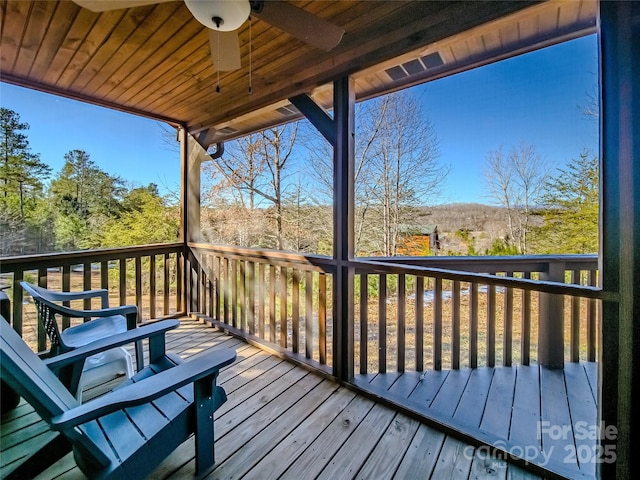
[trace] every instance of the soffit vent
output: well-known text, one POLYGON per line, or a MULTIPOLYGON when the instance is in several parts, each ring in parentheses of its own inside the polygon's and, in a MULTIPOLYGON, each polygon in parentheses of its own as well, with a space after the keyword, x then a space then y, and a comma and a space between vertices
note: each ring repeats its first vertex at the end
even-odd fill
POLYGON ((238 132, 238 130, 231 127, 227 127, 220 129, 218 132, 222 134, 227 135, 233 134, 238 132))
POLYGON ((289 104, 282 107, 276 109, 276 111, 282 115, 283 116, 288 117, 293 115, 299 113, 299 110, 291 104, 289 104))
POLYGON ((445 64, 438 52, 436 52, 431 54, 421 57, 421 60, 427 69, 436 68, 445 64))
POLYGON ((390 78, 395 81, 411 76, 419 74, 426 70, 439 67, 445 64, 438 52, 436 52, 417 59, 411 60, 403 64, 386 69, 385 71, 390 78))

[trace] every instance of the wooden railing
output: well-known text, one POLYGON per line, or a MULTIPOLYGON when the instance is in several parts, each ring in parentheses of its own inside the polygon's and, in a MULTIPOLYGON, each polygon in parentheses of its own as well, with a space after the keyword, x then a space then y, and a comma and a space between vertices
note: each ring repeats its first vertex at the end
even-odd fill
MULTIPOLYGON (((351 263, 356 273, 356 288, 354 328, 354 362, 359 373, 470 367, 538 363, 561 367, 565 361, 596 361, 599 300, 603 294, 597 287, 597 256, 565 256, 469 257, 425 257, 361 258, 351 263)), ((331 282, 336 263, 330 258, 270 251, 190 243, 188 290, 191 310, 204 313, 219 325, 263 345, 271 345, 284 354, 318 366, 331 366, 332 322, 331 282)))
POLYGON ((470 367, 538 363, 556 367, 563 365, 565 361, 596 360, 598 317, 598 299, 603 294, 597 287, 597 256, 564 256, 470 257, 425 258, 405 257, 360 259, 356 267, 359 294, 355 325, 356 359, 360 373, 396 371, 470 367))
MULTIPOLYGON (((538 363, 559 367, 566 361, 596 361, 599 302, 605 295, 597 286, 597 256, 521 256, 513 257, 422 257, 360 258, 349 263, 355 272, 353 359, 358 373, 471 367, 538 363)), ((24 278, 42 286, 69 291, 108 287, 114 304, 137 304, 144 319, 198 312, 211 322, 264 347, 329 373, 333 372, 333 331, 333 277, 337 267, 334 260, 327 257, 192 243, 187 246, 174 244, 7 258, 0 260, 0 280, 11 287, 13 327, 26 337, 31 333, 39 351, 46 347, 45 336, 34 321, 35 315, 25 303, 19 283, 24 278), (33 332, 24 330, 27 323, 33 332)))
POLYGON ((221 327, 275 350, 292 359, 309 364, 323 371, 331 372, 332 346, 332 325, 331 321, 333 260, 327 257, 202 244, 189 243, 190 253, 187 259, 187 296, 190 300, 190 311, 203 313, 221 327))
MULTIPOLYGON (((12 310, 11 323, 27 342, 39 351, 46 350, 46 335, 37 321, 34 307, 25 296, 19 282, 25 280, 41 286, 64 291, 76 291, 103 288, 109 289, 110 305, 134 304, 138 306, 141 320, 146 320, 183 314, 185 310, 183 290, 184 244, 176 243, 122 248, 0 258, 0 284, 6 287, 11 299, 12 310)), ((76 308, 99 308, 98 304, 93 305, 86 301, 71 307, 76 308)), ((70 319, 63 319, 63 328, 69 326, 70 319)))

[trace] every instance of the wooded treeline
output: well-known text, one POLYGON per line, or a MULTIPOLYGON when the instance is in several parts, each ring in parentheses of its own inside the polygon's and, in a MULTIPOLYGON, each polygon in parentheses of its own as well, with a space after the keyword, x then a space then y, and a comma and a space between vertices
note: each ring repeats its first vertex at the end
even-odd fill
POLYGON ((29 124, 21 121, 18 113, 1 107, 2 144, 0 150, 0 255, 6 256, 142 244, 175 241, 179 226, 178 209, 161 196, 156 185, 128 188, 126 180, 103 170, 92 161, 88 152, 75 149, 64 155, 64 164, 59 172, 53 172, 51 168, 40 160, 40 154, 32 152, 27 135, 29 124))
MULTIPOLYGON (((402 249, 406 227, 437 225, 442 248, 433 255, 494 255, 547 253, 597 253, 598 247, 598 158, 584 150, 563 169, 552 170, 550 161, 543 160, 534 146, 524 143, 488 152, 483 164, 487 195, 495 206, 471 205, 453 206, 437 205, 444 181, 452 167, 441 159, 436 128, 424 114, 417 98, 407 90, 358 104, 356 115, 355 202, 355 239, 357 255, 394 256, 402 249)), ((62 170, 54 172, 30 148, 26 132, 30 126, 15 112, 3 108, 0 168, 0 255, 11 255, 145 244, 176 241, 179 225, 179 207, 158 193, 157 185, 129 188, 125 179, 100 169, 82 149, 67 152, 62 170)), ((304 121, 279 126, 226 143, 223 157, 202 164, 201 219, 203 239, 216 243, 331 255, 333 218, 332 197, 333 157, 331 146, 304 121)))

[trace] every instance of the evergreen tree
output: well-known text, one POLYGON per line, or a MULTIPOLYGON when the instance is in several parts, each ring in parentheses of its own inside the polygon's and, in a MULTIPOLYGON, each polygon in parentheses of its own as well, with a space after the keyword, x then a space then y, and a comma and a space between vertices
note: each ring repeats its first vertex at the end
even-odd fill
POLYGON ((38 238, 43 236, 38 230, 42 228, 47 224, 46 220, 39 212, 42 206, 44 181, 50 176, 51 168, 40 160, 40 156, 31 151, 28 139, 24 131, 29 130, 29 123, 21 122, 19 114, 9 109, 0 107, 0 126, 2 138, 0 147, 0 254, 13 254, 24 253, 28 242, 27 238, 31 236, 38 238))
POLYGON ((150 184, 146 187, 134 188, 125 196, 122 202, 123 211, 118 218, 111 218, 105 226, 101 246, 112 247, 172 242, 176 240, 179 224, 178 210, 171 208, 160 194, 155 184, 150 184))
POLYGON ((539 253, 598 253, 599 187, 599 165, 598 158, 584 151, 564 169, 558 169, 558 174, 548 181, 545 188, 544 201, 544 207, 541 213, 544 220, 544 225, 534 230, 536 249, 539 253))
POLYGON ((117 218, 121 210, 121 200, 126 191, 123 180, 117 176, 112 176, 98 167, 91 159, 87 152, 80 150, 73 150, 65 154, 65 163, 58 175, 51 183, 51 194, 57 211, 55 225, 56 247, 63 249, 79 249, 94 248, 101 245, 104 227, 113 218, 117 218))

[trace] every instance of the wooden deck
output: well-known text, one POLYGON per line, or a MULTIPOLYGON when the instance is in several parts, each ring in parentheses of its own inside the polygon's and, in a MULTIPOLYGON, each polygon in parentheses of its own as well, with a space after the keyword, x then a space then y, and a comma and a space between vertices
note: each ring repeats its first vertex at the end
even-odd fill
MULTIPOLYGON (((216 414, 216 467, 207 478, 225 479, 252 478, 328 479, 499 478, 539 478, 533 474, 503 460, 490 457, 484 448, 478 449, 392 408, 262 351, 233 337, 193 320, 183 320, 180 328, 168 334, 168 348, 186 358, 205 349, 234 348, 238 356, 236 363, 221 371, 219 382, 227 392, 228 400, 216 414)), ((431 409, 465 424, 476 424, 478 431, 509 432, 514 438, 534 420, 524 411, 509 412, 509 397, 523 395, 530 396, 524 404, 532 404, 536 383, 550 386, 556 381, 570 382, 574 373, 570 369, 558 378, 541 369, 539 378, 534 375, 535 367, 512 369, 481 369, 473 371, 429 372, 422 381, 414 375, 383 375, 367 379, 368 388, 380 391, 380 385, 395 402, 404 396, 406 406, 431 409), (488 385, 484 397, 480 385, 488 385), (451 396, 457 387, 458 399, 451 396)), ((28 405, 23 403, 16 410, 2 417, 0 478, 9 478, 12 471, 53 436, 28 405)), ((194 473, 193 444, 188 440, 159 466, 151 477, 162 479, 192 478, 194 473)), ((72 455, 68 454, 39 475, 38 479, 85 478, 75 465, 72 455)), ((545 399, 547 388, 542 388, 542 411, 557 410, 558 401, 545 399)), ((575 371, 590 372, 589 367, 577 364, 575 371)), ((577 406, 569 411, 575 415, 577 406)))
POLYGON ((484 441, 487 445, 495 445, 552 471, 571 478, 594 477, 596 473, 594 452, 598 451, 594 430, 597 425, 597 364, 593 362, 565 363, 565 368, 551 370, 537 365, 505 367, 399 373, 357 376, 355 383, 362 389, 384 398, 403 408, 421 414, 446 427, 484 441))

